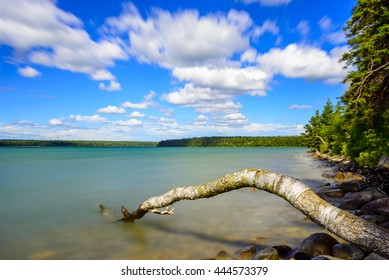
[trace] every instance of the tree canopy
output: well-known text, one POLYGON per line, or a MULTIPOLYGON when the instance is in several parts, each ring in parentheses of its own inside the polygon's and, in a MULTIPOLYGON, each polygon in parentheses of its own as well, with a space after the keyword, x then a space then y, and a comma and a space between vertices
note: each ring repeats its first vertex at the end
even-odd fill
POLYGON ((357 4, 353 9, 351 18, 344 29, 350 48, 348 52, 344 54, 341 60, 346 62, 352 69, 343 81, 350 86, 340 98, 340 102, 334 107, 329 100, 321 113, 317 112, 305 127, 305 141, 312 150, 333 154, 341 154, 362 165, 369 166, 376 164, 381 156, 389 153, 389 144, 387 140, 389 136, 389 38, 389 0, 358 0, 357 4))

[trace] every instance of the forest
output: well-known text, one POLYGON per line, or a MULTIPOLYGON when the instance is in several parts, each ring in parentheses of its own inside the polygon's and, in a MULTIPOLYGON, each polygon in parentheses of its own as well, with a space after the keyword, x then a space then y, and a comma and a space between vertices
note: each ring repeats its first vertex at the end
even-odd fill
POLYGON ((302 136, 259 136, 255 137, 239 136, 235 136, 231 137, 199 137, 179 139, 171 139, 158 142, 158 147, 203 147, 207 146, 230 147, 301 147, 305 146, 302 136))
POLYGON ((140 141, 99 141, 77 140, 8 140, 10 139, 2 140, 0 138, 0 146, 13 146, 36 147, 53 147, 57 146, 66 147, 155 147, 157 144, 157 142, 140 141))
POLYGON ((359 0, 353 11, 352 16, 344 29, 349 45, 349 51, 342 56, 341 60, 346 62, 352 69, 343 81, 348 87, 335 106, 329 99, 320 113, 318 109, 305 126, 304 141, 312 151, 334 155, 340 155, 353 161, 362 166, 375 166, 383 155, 389 155, 389 38, 389 6, 387 0, 359 0))

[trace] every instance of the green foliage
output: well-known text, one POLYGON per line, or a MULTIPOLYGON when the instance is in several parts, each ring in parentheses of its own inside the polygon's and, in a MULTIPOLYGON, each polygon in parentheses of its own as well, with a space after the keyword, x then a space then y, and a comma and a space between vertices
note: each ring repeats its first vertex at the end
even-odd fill
POLYGON ((202 137, 179 139, 171 139, 162 141, 158 143, 158 147, 201 147, 208 146, 231 147, 302 147, 306 145, 303 142, 303 138, 300 136, 279 136, 257 137, 246 137, 239 136, 235 137, 202 137))
POLYGON ((57 146, 66 147, 153 147, 157 146, 157 142, 135 141, 98 141, 76 140, 0 140, 0 146, 19 146, 42 147, 53 147, 57 146))
POLYGON ((351 49, 342 58, 347 64, 353 66, 353 70, 349 72, 344 81, 349 84, 349 88, 340 98, 341 102, 334 108, 327 102, 321 114, 313 116, 305 127, 304 140, 312 150, 333 154, 341 154, 355 161, 360 165, 371 166, 376 164, 381 156, 389 154, 388 142, 389 98, 389 2, 385 0, 359 0, 354 8, 352 16, 344 29, 351 49), (316 138, 321 139, 320 143, 316 138))

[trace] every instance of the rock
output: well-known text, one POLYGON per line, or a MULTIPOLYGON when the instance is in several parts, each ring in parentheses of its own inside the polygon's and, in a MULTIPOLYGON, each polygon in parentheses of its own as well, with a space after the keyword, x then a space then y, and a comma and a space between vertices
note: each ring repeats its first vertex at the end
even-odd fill
POLYGON ((256 260, 277 260, 281 259, 279 257, 278 251, 274 248, 267 248, 260 251, 255 255, 253 259, 256 260))
POLYGON ((386 222, 382 223, 379 225, 385 228, 389 229, 389 221, 386 222))
POLYGON ((342 260, 339 258, 328 255, 320 255, 318 256, 317 256, 311 259, 314 260, 342 260))
POLYGON ((298 260, 310 260, 311 258, 307 255, 301 251, 297 250, 296 250, 292 253, 291 258, 291 259, 298 260))
POLYGON ((332 248, 332 255, 337 258, 341 259, 352 260, 361 260, 365 258, 365 254, 363 252, 357 245, 353 244, 342 244, 338 243, 340 244, 335 244, 332 248))
POLYGON ((221 251, 217 254, 216 259, 217 260, 230 260, 233 258, 225 251, 221 251))
POLYGON ((363 180, 363 177, 361 175, 352 173, 353 172, 341 172, 339 171, 335 174, 334 179, 336 182, 353 181, 358 181, 363 180))
POLYGON ((342 182, 339 185, 340 188, 345 190, 354 192, 358 192, 362 190, 367 187, 367 185, 365 181, 361 180, 350 180, 342 182))
POLYGON ((237 258, 239 260, 252 260, 256 254, 257 253, 256 250, 255 246, 248 246, 240 251, 237 258))
POLYGON ((361 209, 370 213, 386 215, 389 215, 389 197, 384 197, 386 198, 382 198, 374 200, 364 205, 361 209))
POLYGON ((289 259, 292 253, 293 249, 286 245, 280 245, 278 246, 273 246, 273 248, 277 250, 280 257, 284 259, 289 259))
POLYGON ((374 253, 370 253, 365 259, 366 260, 388 260, 388 259, 378 254, 374 253))
POLYGON ((370 192, 361 191, 363 192, 350 192, 346 194, 345 195, 342 200, 338 208, 350 210, 355 210, 359 208, 359 206, 364 204, 373 200, 373 194, 370 192))
POLYGON ((360 217, 370 222, 377 224, 380 224, 389 221, 389 216, 383 215, 362 215, 360 217))
POLYGON ((378 189, 374 187, 369 187, 364 190, 364 191, 369 192, 372 194, 373 198, 373 200, 386 197, 389 196, 386 193, 381 190, 378 189))
POLYGON ((326 173, 322 173, 321 176, 324 178, 333 179, 335 175, 330 174, 326 173))
POLYGON ((382 156, 378 164, 375 168, 376 171, 389 171, 389 156, 382 156))
POLYGON ((320 255, 331 255, 332 253, 332 248, 334 245, 339 243, 337 240, 330 235, 326 233, 314 233, 304 240, 301 245, 299 249, 299 250, 311 258, 320 255))
POLYGON ((331 197, 343 197, 347 192, 347 191, 342 189, 336 188, 338 189, 335 189, 324 192, 324 195, 331 197))

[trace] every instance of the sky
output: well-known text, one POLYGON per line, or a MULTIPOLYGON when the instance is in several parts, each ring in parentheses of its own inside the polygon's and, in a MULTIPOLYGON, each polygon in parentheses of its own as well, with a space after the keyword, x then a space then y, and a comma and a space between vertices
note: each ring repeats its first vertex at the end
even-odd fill
POLYGON ((130 1, 114 0, 107 1, 85 0, 0 0, 0 139, 116 140, 136 140, 157 141, 167 139, 206 136, 254 136, 299 135, 316 109, 321 110, 328 99, 335 103, 348 87, 342 82, 349 69, 338 59, 349 49, 343 29, 357 0, 186 0, 167 0, 163 1, 139 0, 130 1))

